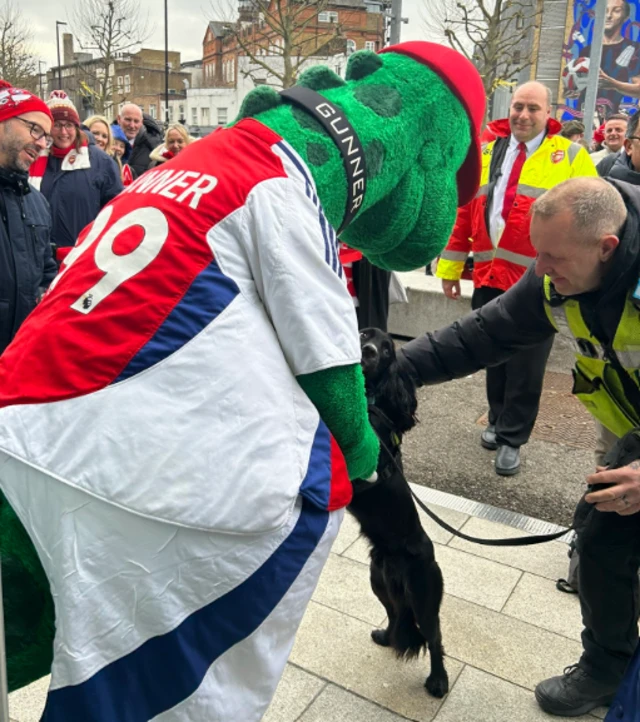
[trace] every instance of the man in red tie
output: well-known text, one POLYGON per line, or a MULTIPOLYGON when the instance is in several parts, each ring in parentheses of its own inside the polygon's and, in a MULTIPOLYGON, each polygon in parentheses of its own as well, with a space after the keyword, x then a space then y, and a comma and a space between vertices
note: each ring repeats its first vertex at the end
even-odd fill
MULTIPOLYGON (((529 236, 529 210, 534 200, 550 188, 570 178, 598 175, 586 149, 557 134, 563 126, 551 116, 551 93, 544 84, 533 81, 519 86, 512 97, 509 118, 491 122, 487 129, 496 137, 483 148, 481 187, 475 199, 460 209, 454 230, 438 264, 436 275, 442 279, 444 293, 448 298, 457 299, 460 295, 460 280, 466 259, 472 250, 474 262, 472 308, 477 309, 503 293, 516 283, 536 258, 529 236)), ((497 474, 508 476, 517 474, 520 468, 520 447, 528 441, 536 419, 546 363, 553 342, 549 340, 538 347, 517 354, 504 364, 486 369, 486 380, 489 409, 489 425, 480 437, 483 448, 497 451, 495 466, 497 474)))

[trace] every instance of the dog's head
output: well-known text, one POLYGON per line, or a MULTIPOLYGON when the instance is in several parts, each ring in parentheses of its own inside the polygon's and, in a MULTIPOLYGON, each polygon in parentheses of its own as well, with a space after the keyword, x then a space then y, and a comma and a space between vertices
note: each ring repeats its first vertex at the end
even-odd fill
POLYGON ((365 328, 360 332, 361 358, 361 364, 368 388, 375 386, 396 360, 395 347, 390 335, 376 328, 365 328))
POLYGON ((360 331, 361 361, 368 396, 379 409, 385 413, 394 424, 394 430, 400 434, 412 428, 416 422, 415 414, 417 409, 417 402, 415 385, 409 376, 402 372, 396 358, 394 342, 389 334, 376 328, 367 328, 360 331))

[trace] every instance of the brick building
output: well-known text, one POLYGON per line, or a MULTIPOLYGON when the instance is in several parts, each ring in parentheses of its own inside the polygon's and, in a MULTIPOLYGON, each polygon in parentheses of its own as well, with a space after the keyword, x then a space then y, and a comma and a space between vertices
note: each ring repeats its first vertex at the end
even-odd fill
MULTIPOLYGON (((112 97, 103 110, 108 118, 114 118, 122 105, 129 102, 139 105, 143 111, 155 117, 164 119, 165 63, 164 51, 144 48, 135 53, 124 53, 115 58, 108 69, 112 87, 112 97)), ((99 86, 105 72, 104 61, 89 54, 74 52, 72 35, 67 33, 63 35, 64 58, 62 67, 49 69, 47 73, 47 84, 48 92, 61 86, 68 94, 76 106, 82 118, 100 110, 99 86)), ((191 72, 181 69, 180 52, 168 52, 170 108, 174 106, 173 100, 183 99, 191 81, 191 72)))
MULTIPOLYGON (((296 35, 296 45, 291 54, 318 57, 327 57, 363 49, 378 50, 385 44, 382 14, 369 13, 363 0, 337 0, 324 5, 318 13, 317 4, 298 5, 294 0, 285 0, 295 6, 296 22, 302 28, 296 35)), ((238 82, 238 56, 248 55, 242 44, 246 45, 250 52, 258 56, 269 56, 282 58, 284 39, 274 32, 256 10, 254 0, 239 0, 239 30, 228 23, 220 21, 209 22, 203 41, 203 87, 235 87, 238 82)))

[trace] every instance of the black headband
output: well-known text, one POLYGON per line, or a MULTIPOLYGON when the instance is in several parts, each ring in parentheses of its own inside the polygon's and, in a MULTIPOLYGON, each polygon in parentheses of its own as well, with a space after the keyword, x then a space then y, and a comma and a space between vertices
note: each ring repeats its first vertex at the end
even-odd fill
POLYGON ((344 216, 341 224, 337 232, 337 236, 350 224, 364 200, 366 189, 366 164, 364 150, 355 130, 349 122, 340 108, 315 91, 302 86, 294 86, 279 93, 283 99, 300 108, 311 115, 321 124, 331 137, 342 155, 345 172, 347 176, 347 202, 344 216))

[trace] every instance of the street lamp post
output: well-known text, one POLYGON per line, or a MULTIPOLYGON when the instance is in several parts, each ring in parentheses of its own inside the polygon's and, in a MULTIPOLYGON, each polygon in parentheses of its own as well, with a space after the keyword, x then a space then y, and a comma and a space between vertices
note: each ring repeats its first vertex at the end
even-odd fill
POLYGON ((56 36, 57 48, 58 70, 58 89, 62 90, 61 62, 60 52, 59 29, 59 25, 67 25, 67 23, 62 21, 56 21, 56 36))
POLYGON ((165 126, 168 126, 169 122, 169 72, 168 49, 168 0, 164 0, 164 11, 165 33, 165 126))
POLYGON ((42 81, 43 74, 42 71, 42 66, 43 64, 46 68, 46 62, 40 60, 38 61, 39 79, 39 84, 40 98, 44 100, 42 81))

